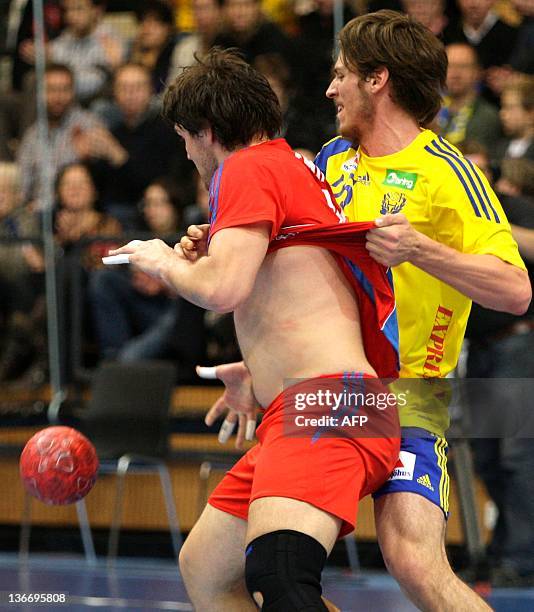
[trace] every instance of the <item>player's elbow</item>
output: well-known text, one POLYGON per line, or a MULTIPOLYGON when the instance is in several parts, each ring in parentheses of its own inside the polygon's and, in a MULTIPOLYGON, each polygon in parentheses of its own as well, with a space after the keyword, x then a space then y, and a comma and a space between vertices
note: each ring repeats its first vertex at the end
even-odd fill
POLYGON ((528 276, 511 298, 508 312, 518 316, 523 315, 527 312, 532 298, 532 288, 528 276))
POLYGON ((532 289, 529 277, 526 271, 513 266, 507 265, 506 274, 503 278, 502 289, 500 293, 494 295, 498 302, 495 309, 519 316, 525 314, 530 304, 532 297, 532 289))
POLYGON ((250 294, 250 290, 247 290, 246 286, 233 286, 228 283, 223 283, 218 286, 214 287, 209 299, 209 310, 222 314, 224 314, 232 312, 239 308, 246 300, 250 294))

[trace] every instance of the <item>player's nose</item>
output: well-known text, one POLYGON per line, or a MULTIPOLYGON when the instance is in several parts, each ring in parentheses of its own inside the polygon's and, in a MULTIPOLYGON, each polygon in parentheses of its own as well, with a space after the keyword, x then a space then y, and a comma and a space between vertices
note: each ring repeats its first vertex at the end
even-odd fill
POLYGON ((337 91, 333 84, 333 82, 331 82, 328 87, 325 93, 326 97, 332 99, 337 95, 337 91))

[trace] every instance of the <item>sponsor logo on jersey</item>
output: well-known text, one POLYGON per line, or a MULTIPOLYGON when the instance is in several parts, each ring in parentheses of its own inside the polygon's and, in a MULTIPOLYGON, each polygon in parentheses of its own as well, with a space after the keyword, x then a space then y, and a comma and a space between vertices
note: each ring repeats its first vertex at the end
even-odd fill
POLYGON ((417 181, 418 175, 415 173, 403 172, 398 170, 392 169, 388 169, 383 183, 385 185, 397 187, 401 189, 413 190, 417 181))
POLYGON ((400 451, 399 458, 389 479, 390 480, 413 480, 415 466, 416 456, 415 454, 407 451, 400 451))
POLYGON ((348 172, 352 172, 357 170, 359 163, 359 155, 357 154, 352 158, 343 163, 342 167, 343 171, 348 172))
POLYGON ((434 323, 426 348, 426 357, 423 369, 425 377, 441 377, 440 365, 443 359, 445 340, 453 314, 453 311, 440 305, 436 312, 434 323))
POLYGON ((382 215, 389 214, 395 214, 401 211, 407 203, 407 199, 405 195, 401 193, 397 192, 389 192, 384 195, 381 204, 381 211, 380 211, 382 215))

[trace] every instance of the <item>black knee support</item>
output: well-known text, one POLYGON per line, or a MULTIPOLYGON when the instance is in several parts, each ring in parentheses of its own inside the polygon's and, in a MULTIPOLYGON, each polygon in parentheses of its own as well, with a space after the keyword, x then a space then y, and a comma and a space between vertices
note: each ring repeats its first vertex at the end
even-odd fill
POLYGON ((328 610, 321 598, 321 574, 327 558, 326 550, 317 540, 305 534, 291 530, 281 530, 262 535, 251 542, 246 551, 246 585, 252 596, 255 591, 262 594, 264 602, 261 610, 268 612, 294 612, 298 611, 323 612, 328 610))

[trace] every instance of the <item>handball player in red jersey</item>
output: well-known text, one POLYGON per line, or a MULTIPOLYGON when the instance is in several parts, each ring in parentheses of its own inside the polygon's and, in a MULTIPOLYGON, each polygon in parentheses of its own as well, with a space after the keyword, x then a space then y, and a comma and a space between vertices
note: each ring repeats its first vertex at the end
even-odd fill
MULTIPOLYGON (((384 411, 385 420, 368 435, 352 435, 348 430, 336 436, 311 428, 308 435, 292 435, 285 416, 293 410, 317 414, 317 402, 311 399, 373 384, 372 378, 397 376, 398 366, 395 302, 387 269, 373 260, 365 250, 365 235, 373 223, 347 224, 321 172, 293 152, 283 139, 274 139, 282 121, 278 102, 264 77, 231 52, 215 50, 179 75, 165 95, 164 114, 173 122, 201 176, 210 189, 210 237, 192 258, 178 245, 173 249, 160 240, 130 243, 111 253, 129 254, 130 262, 163 280, 185 298, 198 305, 219 312, 233 312, 240 349, 251 374, 255 398, 265 414, 257 433, 258 443, 242 457, 218 485, 181 551, 180 569, 195 610, 257 610, 253 597, 261 598, 264 611, 328 610, 321 596, 321 572, 337 538, 354 530, 359 499, 377 489, 391 474, 399 454, 397 410, 384 411)), ((331 417, 333 406, 327 404, 323 415, 331 417)))

